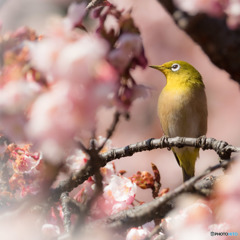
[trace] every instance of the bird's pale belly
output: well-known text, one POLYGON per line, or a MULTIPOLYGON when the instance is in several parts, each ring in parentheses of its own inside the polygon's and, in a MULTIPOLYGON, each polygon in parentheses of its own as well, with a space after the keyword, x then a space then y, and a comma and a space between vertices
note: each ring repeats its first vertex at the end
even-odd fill
POLYGON ((160 120, 164 134, 170 137, 180 136, 183 137, 198 137, 206 133, 206 128, 202 126, 204 126, 206 121, 206 117, 203 118, 202 112, 202 108, 204 108, 204 101, 200 98, 194 101, 190 97, 186 98, 186 95, 182 94, 170 94, 163 91, 159 98, 158 109, 160 120))

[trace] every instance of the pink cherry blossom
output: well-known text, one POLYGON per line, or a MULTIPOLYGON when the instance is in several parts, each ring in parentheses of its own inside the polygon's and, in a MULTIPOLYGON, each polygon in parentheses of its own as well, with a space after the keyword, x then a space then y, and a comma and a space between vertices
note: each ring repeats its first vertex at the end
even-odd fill
POLYGON ((212 231, 220 231, 218 232, 223 231, 225 232, 230 230, 230 228, 229 224, 225 223, 222 223, 218 224, 213 224, 209 226, 209 230, 212 231))
POLYGON ((182 10, 185 11, 191 15, 194 15, 198 13, 205 13, 215 17, 223 17, 225 14, 227 18, 227 23, 229 28, 234 29, 238 28, 240 24, 240 4, 239 0, 174 0, 175 4, 182 10))
POLYGON ((60 234, 60 230, 59 226, 51 224, 44 224, 42 227, 42 233, 44 237, 48 239, 52 239, 58 237, 60 234))
MULTIPOLYGON (((74 84, 87 82, 89 78, 91 78, 97 67, 105 59, 108 49, 108 44, 102 39, 93 34, 87 34, 84 32, 78 32, 74 30, 70 30, 65 28, 62 22, 57 22, 52 27, 46 37, 41 41, 31 45, 31 52, 32 62, 35 67, 46 74, 50 79, 54 79, 68 81, 74 84)), ((108 75, 109 81, 114 79, 113 73, 109 73, 113 75, 108 75)))
POLYGON ((135 183, 132 183, 132 181, 122 176, 113 175, 109 183, 105 188, 104 186, 104 192, 103 196, 105 200, 108 204, 108 209, 107 207, 106 211, 112 214, 120 211, 121 210, 126 209, 132 203, 135 198, 136 190, 137 192, 137 187, 135 183))
POLYGON ((84 3, 79 4, 75 2, 74 2, 72 3, 71 3, 68 9, 67 18, 66 16, 64 24, 65 23, 67 28, 71 29, 75 27, 81 26, 81 23, 84 16, 86 12, 86 4, 84 3))
POLYGON ((195 239, 208 239, 208 237, 211 237, 208 230, 208 226, 213 223, 213 213, 211 208, 206 204, 208 203, 201 200, 198 200, 193 197, 186 196, 181 198, 178 202, 179 206, 174 210, 169 215, 165 220, 164 224, 165 228, 169 234, 174 238, 171 238, 175 240, 190 239, 193 235, 191 234, 197 235, 195 239), (187 237, 187 232, 189 232, 189 237, 187 237))
POLYGON ((40 91, 40 86, 36 83, 27 81, 23 79, 19 79, 21 80, 11 81, 7 82, 0 90, 0 122, 2 127, 2 131, 10 138, 15 141, 20 141, 27 140, 27 137, 25 133, 25 126, 27 122, 27 116, 26 114, 28 109, 31 105, 40 91))
POLYGON ((79 191, 75 194, 74 198, 76 201, 81 202, 81 203, 86 201, 86 200, 91 198, 93 194, 94 190, 95 184, 94 180, 91 177, 88 179, 77 189, 79 191))
MULTIPOLYGON (((137 188, 136 184, 131 182, 131 180, 125 177, 116 175, 115 170, 111 171, 112 167, 110 167, 110 171, 103 168, 100 172, 106 173, 104 172, 112 173, 107 178, 104 174, 103 189, 103 195, 99 197, 92 207, 92 218, 101 218, 119 212, 119 211, 127 209, 131 207, 136 195, 137 188)), ((84 199, 91 197, 93 190, 95 186, 94 182, 90 180, 86 180, 82 186, 87 186, 87 189, 81 187, 81 189, 78 194, 78 200, 82 201, 84 199), (86 191, 90 187, 91 189, 90 191, 86 191)))
POLYGON ((129 179, 122 176, 119 176, 113 175, 108 185, 105 187, 104 191, 104 195, 107 199, 109 197, 116 201, 123 202, 121 201, 125 201, 130 204, 133 200, 135 196, 136 192, 136 185, 129 179))
POLYGON ((198 13, 199 12, 203 12, 209 14, 213 16, 222 16, 224 13, 224 9, 227 2, 226 0, 182 0, 184 1, 178 0, 174 0, 177 6, 184 11, 188 12, 189 14, 194 15, 198 13))
POLYGON ((79 171, 82 167, 83 168, 88 160, 88 156, 81 150, 78 149, 77 151, 76 149, 74 154, 69 156, 66 160, 66 166, 68 169, 70 173, 79 171))
POLYGON ((95 35, 77 32, 65 29, 59 29, 58 24, 56 28, 43 40, 31 46, 32 60, 34 65, 38 70, 43 72, 52 83, 51 88, 39 97, 32 106, 28 128, 28 132, 31 139, 36 143, 49 159, 61 159, 74 145, 74 136, 81 135, 82 130, 91 130, 95 123, 95 118, 97 110, 101 106, 110 104, 110 99, 109 95, 114 92, 115 86, 116 74, 114 70, 106 60, 108 50, 108 46, 106 42, 95 35))
POLYGON ((26 174, 31 172, 35 170, 36 172, 38 165, 39 165, 42 158, 41 154, 39 153, 35 153, 33 154, 29 152, 29 150, 30 146, 27 145, 22 148, 16 147, 11 153, 12 157, 16 158, 12 165, 13 165, 13 168, 16 173, 22 173, 26 174))
MULTIPOLYGON (((141 37, 137 34, 133 33, 125 33, 121 35, 116 44, 116 48, 110 52, 109 56, 109 60, 117 70, 121 73, 123 73, 134 58, 139 59, 137 58, 141 58, 142 53, 143 50, 141 37)), ((145 66, 144 62, 143 64, 143 68, 145 66)))
POLYGON ((181 229, 177 231, 176 231, 174 235, 166 239, 169 240, 193 240, 191 239, 198 240, 209 240, 213 239, 211 235, 210 236, 210 231, 206 230, 200 225, 195 225, 187 227, 181 229))
POLYGON ((147 237, 150 232, 146 229, 144 229, 140 227, 138 228, 131 228, 126 237, 126 240, 143 240, 147 237))
POLYGON ((216 215, 219 222, 224 222, 228 224, 229 224, 231 231, 238 231, 240 228, 240 224, 238 220, 240 217, 240 209, 239 205, 240 197, 240 188, 239 184, 240 178, 239 173, 240 165, 239 161, 236 161, 229 170, 226 175, 222 177, 222 178, 217 184, 216 189, 216 193, 217 201, 215 207, 216 215))
POLYGON ((227 21, 229 27, 233 29, 235 29, 239 27, 240 25, 240 1, 238 0, 230 0, 228 5, 227 6, 225 11, 228 16, 227 21))
POLYGON ((108 34, 111 31, 113 31, 115 35, 119 33, 120 29, 119 28, 119 23, 117 18, 112 15, 107 15, 106 19, 104 23, 104 27, 106 30, 108 34))
MULTIPOLYGON (((146 238, 144 237, 146 237, 151 233, 155 226, 155 225, 154 221, 151 221, 146 223, 140 227, 136 228, 135 226, 135 228, 131 228, 128 232, 126 238, 126 240, 141 240, 146 238)), ((159 235, 163 234, 160 231, 159 235)), ((153 239, 155 239, 154 237, 153 239)))
POLYGON ((30 120, 28 126, 28 132, 29 136, 40 148, 46 156, 47 158, 52 159, 59 158, 60 161, 62 155, 67 150, 64 148, 72 146, 74 139, 73 139, 77 126, 78 119, 77 114, 80 114, 79 111, 75 112, 75 110, 79 110, 73 104, 69 98, 70 92, 66 84, 60 84, 53 89, 53 90, 42 95, 36 100, 32 107, 32 111, 30 113, 30 120))
POLYGON ((104 184, 108 184, 111 180, 111 178, 112 176, 118 174, 116 173, 115 164, 111 162, 109 163, 107 163, 107 165, 105 167, 101 168, 101 173, 103 177, 103 182, 104 184))
POLYGON ((38 38, 33 30, 25 27, 21 27, 14 32, 6 33, 0 37, 0 41, 3 61, 4 64, 1 69, 0 96, 0 123, 2 127, 1 131, 14 141, 20 142, 21 141, 28 141, 25 131, 25 126, 27 122, 27 114, 31 105, 38 95, 42 90, 42 86, 36 80, 33 75, 33 70, 29 65, 29 60, 30 60, 28 44, 26 42, 36 41, 38 38))
POLYGON ((12 168, 14 172, 9 180, 9 184, 13 193, 15 193, 16 198, 20 197, 24 197, 27 195, 33 195, 37 194, 40 190, 43 184, 44 180, 43 173, 44 169, 42 165, 42 155, 36 152, 31 154, 29 145, 22 146, 20 147, 14 144, 10 144, 7 149, 11 152, 10 159, 12 162, 12 168))

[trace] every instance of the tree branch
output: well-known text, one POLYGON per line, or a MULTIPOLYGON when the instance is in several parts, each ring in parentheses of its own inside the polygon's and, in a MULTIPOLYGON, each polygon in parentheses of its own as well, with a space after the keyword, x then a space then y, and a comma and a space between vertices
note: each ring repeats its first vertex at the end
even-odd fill
POLYGON ((139 226, 147 222, 151 221, 157 217, 163 218, 171 209, 171 205, 170 201, 172 200, 182 193, 190 191, 193 189, 195 183, 203 177, 217 169, 222 167, 226 167, 233 160, 225 160, 214 166, 207 168, 203 173, 198 176, 193 177, 172 191, 167 193, 161 197, 157 198, 150 202, 132 208, 118 213, 114 215, 107 218, 103 223, 108 228, 114 231, 123 231, 131 227, 139 226))
MULTIPOLYGON (((213 150, 219 155, 221 159, 230 159, 231 153, 240 151, 240 147, 235 147, 223 141, 219 141, 213 138, 200 137, 198 138, 189 138, 179 137, 169 138, 165 136, 159 139, 151 139, 129 145, 125 147, 121 148, 112 149, 109 151, 99 155, 98 162, 98 167, 103 167, 109 162, 113 160, 118 159, 125 157, 131 156, 137 152, 148 151, 155 149, 161 148, 182 147, 187 146, 201 148, 204 150, 213 150)), ((89 161, 88 161, 84 168, 82 168, 79 172, 72 174, 68 180, 64 181, 56 188, 52 189, 51 200, 58 201, 60 196, 62 192, 69 192, 81 184, 91 176, 95 174, 97 170, 96 167, 92 166, 89 161)))
POLYGON ((229 159, 232 152, 236 152, 240 151, 240 148, 230 145, 226 142, 217 140, 213 138, 207 138, 204 136, 197 138, 193 138, 177 137, 171 138, 164 136, 159 139, 151 139, 140 142, 133 144, 127 146, 122 148, 112 149, 109 151, 102 154, 101 157, 106 162, 124 157, 132 156, 134 154, 138 152, 147 151, 160 148, 160 149, 165 148, 178 147, 180 148, 186 146, 200 148, 204 150, 214 150, 218 154, 221 159, 229 159))
POLYGON ((240 61, 240 29, 232 30, 228 28, 225 18, 215 18, 210 16, 206 14, 201 13, 191 16, 175 7, 173 0, 158 0, 166 10, 172 17, 177 25, 189 35, 196 43, 200 45, 202 49, 208 56, 213 63, 220 68, 226 70, 231 76, 231 78, 240 83, 239 65, 240 61))

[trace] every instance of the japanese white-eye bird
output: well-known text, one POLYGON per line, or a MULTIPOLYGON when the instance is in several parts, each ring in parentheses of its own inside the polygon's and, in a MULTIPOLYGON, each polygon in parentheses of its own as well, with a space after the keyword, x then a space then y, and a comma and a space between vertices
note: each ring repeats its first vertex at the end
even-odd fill
MULTIPOLYGON (((191 137, 196 138, 206 134, 207 128, 207 117, 208 113, 207 108, 207 101, 205 91, 205 87, 200 74, 194 67, 186 62, 177 60, 165 63, 161 65, 149 66, 160 71, 165 75, 167 82, 159 96, 158 103, 158 114, 164 134, 170 137, 191 137)), ((184 147, 180 148, 176 147, 171 147, 178 163, 182 169, 183 175, 183 180, 185 181, 194 176, 196 159, 199 157, 199 149, 192 147, 184 147)))

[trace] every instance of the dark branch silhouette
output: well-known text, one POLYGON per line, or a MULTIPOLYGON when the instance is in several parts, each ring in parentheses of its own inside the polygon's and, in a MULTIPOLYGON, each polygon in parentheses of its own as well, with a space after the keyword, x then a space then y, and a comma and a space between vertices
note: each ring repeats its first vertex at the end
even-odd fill
POLYGON ((215 18, 210 16, 206 14, 201 13, 191 16, 184 12, 176 8, 172 0, 158 0, 166 10, 172 17, 177 25, 189 35, 196 43, 200 45, 202 49, 208 56, 213 63, 218 67, 227 71, 230 75, 232 79, 240 83, 239 65, 240 61, 240 29, 233 30, 229 29, 226 23, 226 19, 224 17, 220 18, 215 18))

